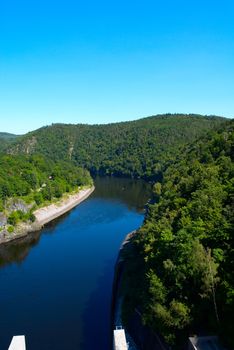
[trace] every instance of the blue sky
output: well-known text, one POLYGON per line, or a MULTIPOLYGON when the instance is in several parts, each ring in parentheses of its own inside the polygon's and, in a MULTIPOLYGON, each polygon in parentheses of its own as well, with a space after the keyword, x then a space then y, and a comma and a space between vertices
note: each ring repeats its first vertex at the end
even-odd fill
POLYGON ((159 113, 173 112, 212 114, 234 117, 234 1, 178 0, 130 1, 46 0, 2 0, 0 7, 0 131, 22 133, 54 122, 75 123, 103 123, 126 120, 131 120, 159 113))

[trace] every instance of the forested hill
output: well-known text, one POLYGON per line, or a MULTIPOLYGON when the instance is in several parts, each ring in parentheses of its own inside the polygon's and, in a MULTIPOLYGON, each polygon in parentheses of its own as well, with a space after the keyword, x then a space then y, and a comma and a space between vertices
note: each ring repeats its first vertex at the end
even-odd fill
POLYGON ((80 124, 76 125, 54 124, 51 126, 44 127, 19 138, 12 146, 8 147, 8 152, 13 154, 20 153, 24 153, 28 154, 37 153, 43 154, 53 160, 74 160, 77 165, 84 166, 93 173, 120 175, 136 177, 155 178, 160 175, 163 165, 176 156, 186 143, 191 142, 205 134, 208 131, 226 122, 224 118, 193 115, 173 115, 169 114, 150 117, 134 121, 102 125, 88 125, 80 124))
POLYGON ((0 132, 0 152, 8 147, 9 147, 10 143, 14 141, 18 136, 19 135, 12 134, 5 132, 0 132))
POLYGON ((129 256, 126 278, 127 284, 127 291, 125 295, 125 318, 129 318, 136 308, 141 311, 143 320, 151 328, 165 337, 166 341, 179 348, 183 348, 181 342, 185 342, 188 336, 194 334, 219 334, 229 348, 234 349, 233 332, 234 296, 234 281, 233 277, 234 265, 233 237, 234 211, 234 121, 229 121, 226 126, 189 146, 183 154, 167 168, 164 174, 163 182, 154 184, 154 195, 155 203, 150 205, 144 224, 135 237, 133 254, 129 256))
POLYGON ((5 132, 0 132, 0 139, 8 140, 10 139, 14 139, 18 136, 17 135, 5 132))
POLYGON ((28 222, 33 220, 33 211, 39 206, 44 206, 48 204, 52 201, 57 200, 67 193, 75 191, 82 186, 92 186, 92 179, 88 171, 82 168, 76 166, 70 162, 60 161, 55 162, 40 155, 2 155, 0 158, 0 240, 8 234, 13 232, 17 228, 17 224, 22 221, 28 222))

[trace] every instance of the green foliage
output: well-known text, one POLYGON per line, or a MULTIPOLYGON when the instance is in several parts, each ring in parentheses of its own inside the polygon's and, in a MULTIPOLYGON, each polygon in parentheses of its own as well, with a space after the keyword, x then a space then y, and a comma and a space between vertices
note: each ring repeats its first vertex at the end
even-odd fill
POLYGON ((34 221, 35 219, 31 209, 34 203, 39 206, 46 202, 51 200, 54 198, 59 198, 66 192, 77 190, 78 186, 90 185, 92 184, 92 180, 87 170, 78 167, 70 162, 60 161, 55 162, 47 159, 39 155, 26 156, 20 155, 15 156, 9 155, 2 155, 0 158, 0 211, 6 210, 8 213, 7 223, 14 227, 21 221, 34 221), (9 208, 4 208, 4 203, 7 203, 9 198, 15 198, 23 200, 24 206, 23 210, 12 210, 9 203, 9 208))
POLYGON ((9 233, 13 233, 14 231, 14 227, 12 226, 8 226, 7 230, 9 233))
POLYGON ((18 136, 16 135, 3 132, 0 132, 0 153, 6 150, 11 144, 18 136))
POLYGON ((206 137, 185 148, 183 153, 172 162, 165 171, 161 187, 157 182, 153 188, 155 203, 149 205, 145 221, 134 240, 136 254, 128 262, 129 266, 125 277, 130 285, 134 285, 136 289, 129 288, 125 296, 132 304, 132 311, 136 307, 141 309, 145 323, 156 331, 161 333, 168 342, 178 345, 181 339, 185 340, 189 333, 196 333, 201 329, 219 334, 232 348, 233 344, 233 332, 231 328, 234 306, 234 280, 233 276, 234 260, 233 252, 234 196, 234 124, 232 120, 221 128, 212 132, 206 137))
POLYGON ((13 134, 4 132, 0 132, 0 140, 12 140, 18 137, 18 135, 13 134))
POLYGON ((8 217, 8 221, 7 219, 8 224, 12 225, 13 226, 14 226, 19 222, 22 217, 21 213, 23 212, 16 210, 18 211, 13 211, 8 217))
POLYGON ((16 211, 12 211, 8 217, 7 222, 9 224, 13 226, 16 226, 20 221, 24 221, 25 222, 29 220, 29 221, 33 222, 35 221, 35 217, 31 210, 27 212, 26 213, 20 210, 14 210, 16 211))
POLYGON ((27 220, 28 220, 32 222, 34 222, 36 220, 35 216, 31 210, 30 212, 28 212, 26 219, 27 220))
POLYGON ((9 197, 17 197, 30 196, 32 192, 35 201, 38 205, 46 200, 50 200, 54 197, 60 198, 64 192, 74 189, 81 185, 88 185, 92 184, 92 180, 87 170, 85 170, 74 165, 70 162, 61 161, 56 162, 47 159, 39 155, 26 156, 20 155, 16 156, 8 155, 4 155, 0 157, 0 200, 2 201, 9 197))
POLYGON ((79 166, 84 167, 94 174, 136 177, 141 177, 149 179, 161 179, 162 173, 167 165, 179 153, 186 143, 191 142, 215 127, 225 122, 224 118, 212 117, 205 117, 194 115, 172 115, 168 114, 146 118, 135 121, 102 125, 85 125, 81 124, 77 125, 54 124, 51 126, 42 128, 17 139, 15 144, 7 148, 10 153, 39 153, 53 160, 72 160, 79 166))
POLYGON ((43 200, 43 196, 41 192, 38 192, 34 193, 34 200, 37 205, 38 205, 42 204, 44 199, 43 200))

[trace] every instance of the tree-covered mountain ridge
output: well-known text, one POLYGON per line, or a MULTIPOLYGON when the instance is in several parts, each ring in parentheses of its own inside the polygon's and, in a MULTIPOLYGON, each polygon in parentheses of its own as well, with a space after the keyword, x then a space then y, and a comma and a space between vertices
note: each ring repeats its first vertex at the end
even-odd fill
POLYGON ((11 143, 12 142, 19 136, 11 133, 4 132, 0 132, 0 152, 5 149, 7 149, 11 143))
POLYGON ((99 125, 95 125, 79 124, 75 125, 69 124, 54 124, 39 129, 20 137, 7 148, 7 152, 11 154, 23 153, 28 154, 39 153, 53 160, 73 160, 78 166, 83 166, 94 174, 99 173, 103 175, 113 175, 137 177, 154 178, 160 177, 165 164, 176 156, 186 144, 191 142, 205 134, 206 132, 226 123, 228 119, 212 116, 187 115, 177 114, 169 114, 149 117, 133 121, 99 125))
POLYGON ((4 132, 0 132, 0 139, 8 140, 10 139, 14 139, 19 136, 11 133, 4 132))
POLYGON ((133 242, 133 251, 129 252, 127 259, 127 269, 125 277, 124 308, 125 321, 127 325, 136 308, 141 312, 143 322, 155 331, 160 333, 174 348, 183 348, 189 335, 200 334, 219 334, 229 349, 233 349, 234 277, 233 279, 234 263, 233 236, 234 214, 234 120, 214 131, 210 131, 206 136, 187 146, 183 153, 169 165, 164 174, 162 183, 154 183, 154 204, 150 204, 143 225, 135 236, 133 242))

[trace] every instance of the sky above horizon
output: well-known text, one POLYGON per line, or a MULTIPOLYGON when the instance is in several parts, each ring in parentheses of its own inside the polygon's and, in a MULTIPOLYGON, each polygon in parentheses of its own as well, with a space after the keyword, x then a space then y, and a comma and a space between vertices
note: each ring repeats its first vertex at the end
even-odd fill
POLYGON ((152 115, 166 113, 194 113, 234 117, 234 1, 203 0, 127 1, 38 0, 0 1, 0 131, 10 132, 20 134, 53 123, 104 123, 136 119, 152 115))

